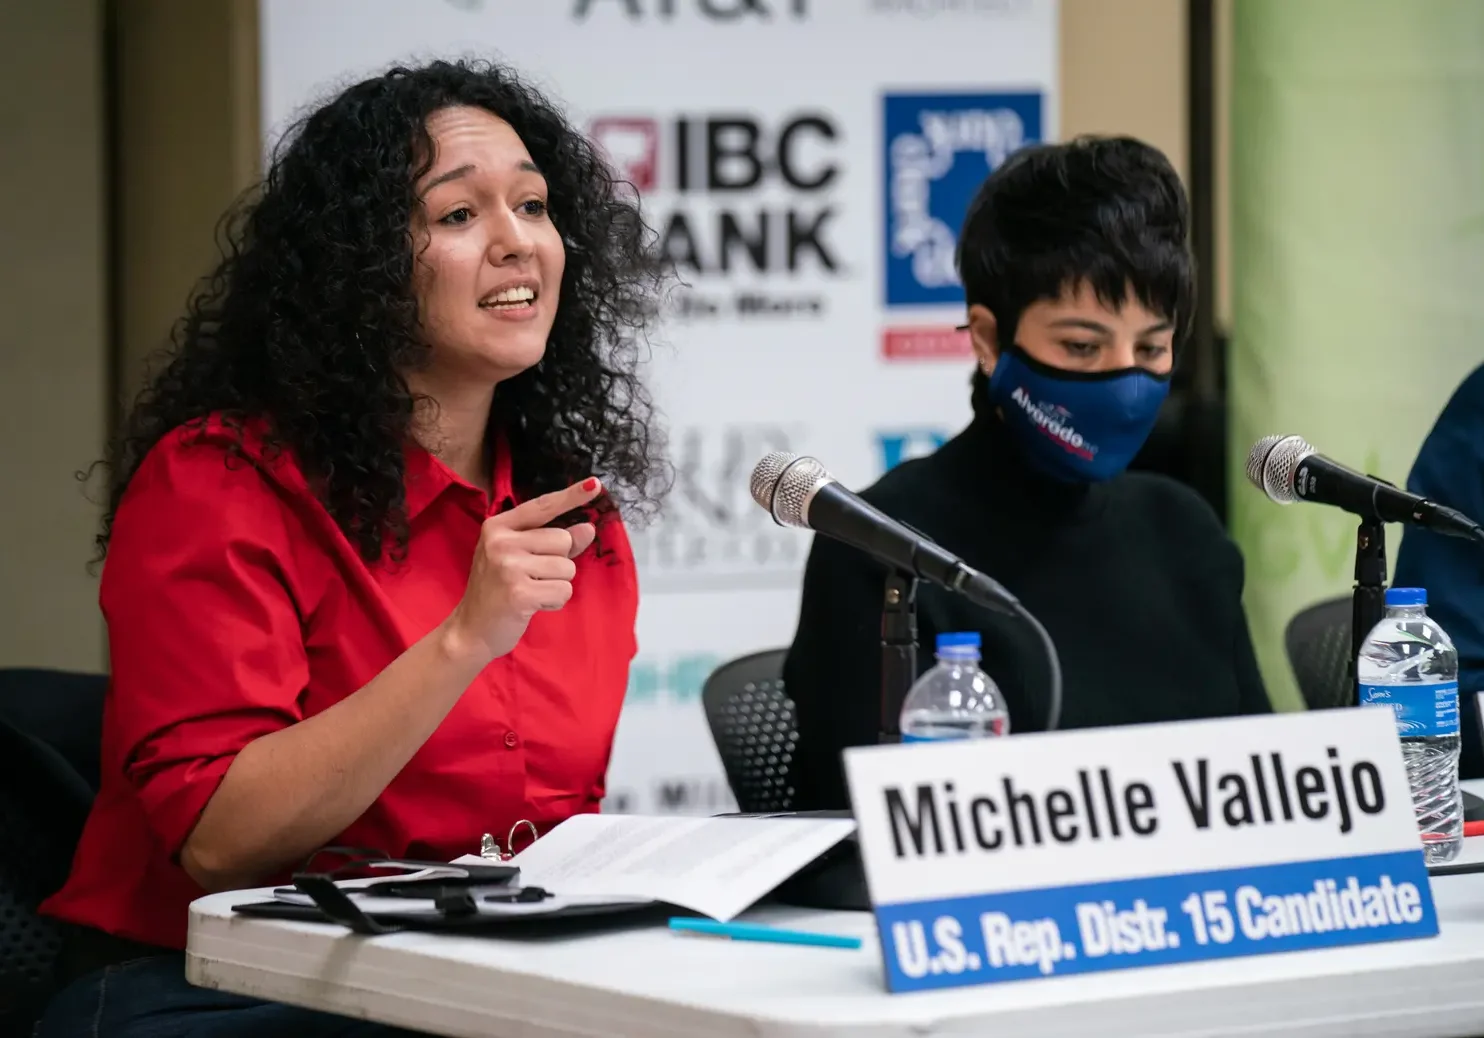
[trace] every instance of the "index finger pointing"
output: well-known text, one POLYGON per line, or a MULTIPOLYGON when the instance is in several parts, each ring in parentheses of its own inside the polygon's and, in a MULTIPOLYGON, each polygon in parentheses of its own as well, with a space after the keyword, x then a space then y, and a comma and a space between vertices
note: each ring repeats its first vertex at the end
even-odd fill
POLYGON ((512 509, 487 521, 515 530, 537 529, 545 526, 558 517, 590 502, 602 492, 602 486, 597 478, 589 478, 562 490, 549 493, 524 502, 512 509))

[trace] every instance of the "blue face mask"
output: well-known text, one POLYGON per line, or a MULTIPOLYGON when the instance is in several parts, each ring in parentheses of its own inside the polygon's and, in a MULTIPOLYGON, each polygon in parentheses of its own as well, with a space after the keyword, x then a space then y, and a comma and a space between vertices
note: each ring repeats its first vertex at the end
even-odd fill
POLYGON ((1045 365, 1029 357, 1018 345, 1001 353, 988 384, 988 397, 1002 412, 1009 429, 1031 466, 1059 480, 1090 482, 1107 480, 1126 469, 1150 434, 1170 387, 1169 375, 1158 376, 1138 368, 1096 373, 1071 372, 1045 365))

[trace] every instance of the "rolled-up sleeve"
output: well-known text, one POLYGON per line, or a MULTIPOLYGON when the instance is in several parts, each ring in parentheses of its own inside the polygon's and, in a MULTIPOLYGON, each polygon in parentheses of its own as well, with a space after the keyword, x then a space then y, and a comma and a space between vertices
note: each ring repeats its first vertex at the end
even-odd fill
POLYGON ((228 460, 219 446, 168 443, 156 447, 134 478, 116 517, 100 591, 112 657, 111 719, 115 761, 130 779, 155 834, 174 859, 237 753, 254 739, 302 720, 301 696, 309 674, 299 609, 293 592, 291 512, 268 478, 247 460, 228 460))

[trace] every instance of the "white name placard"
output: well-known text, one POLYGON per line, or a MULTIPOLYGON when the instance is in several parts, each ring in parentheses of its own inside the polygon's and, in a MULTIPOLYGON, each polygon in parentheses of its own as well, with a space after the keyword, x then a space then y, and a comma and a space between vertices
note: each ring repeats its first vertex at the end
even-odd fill
POLYGON ((1388 711, 1349 709, 849 749, 844 756, 864 867, 880 934, 889 990, 906 991, 1434 936, 1438 927, 1394 722, 1388 711))

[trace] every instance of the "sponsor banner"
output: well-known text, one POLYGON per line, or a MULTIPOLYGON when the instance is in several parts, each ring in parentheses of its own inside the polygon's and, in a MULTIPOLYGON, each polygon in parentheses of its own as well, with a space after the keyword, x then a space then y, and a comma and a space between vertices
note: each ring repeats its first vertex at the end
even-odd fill
POLYGON ((1438 932, 1419 835, 1394 721, 1385 711, 1364 709, 1029 734, 997 743, 992 754, 979 741, 959 740, 847 749, 845 763, 870 898, 877 913, 889 989, 903 991, 1431 936, 1438 932))
POLYGON ((941 268, 976 182, 1016 144, 1055 134, 1056 0, 329 0, 260 0, 264 149, 309 105, 354 80, 413 58, 486 57, 510 63, 554 99, 609 157, 683 282, 669 294, 646 371, 668 442, 675 486, 657 523, 630 528, 640 571, 639 649, 609 768, 608 810, 709 812, 731 806, 699 700, 698 672, 744 653, 786 645, 792 636, 809 535, 777 526, 750 499, 746 482, 755 461, 773 449, 814 455, 846 486, 863 488, 889 467, 929 449, 969 420, 969 357, 960 296, 941 268), (888 138, 897 139, 898 165, 890 166, 888 138), (808 76, 779 75, 779 69, 808 69, 808 76))

